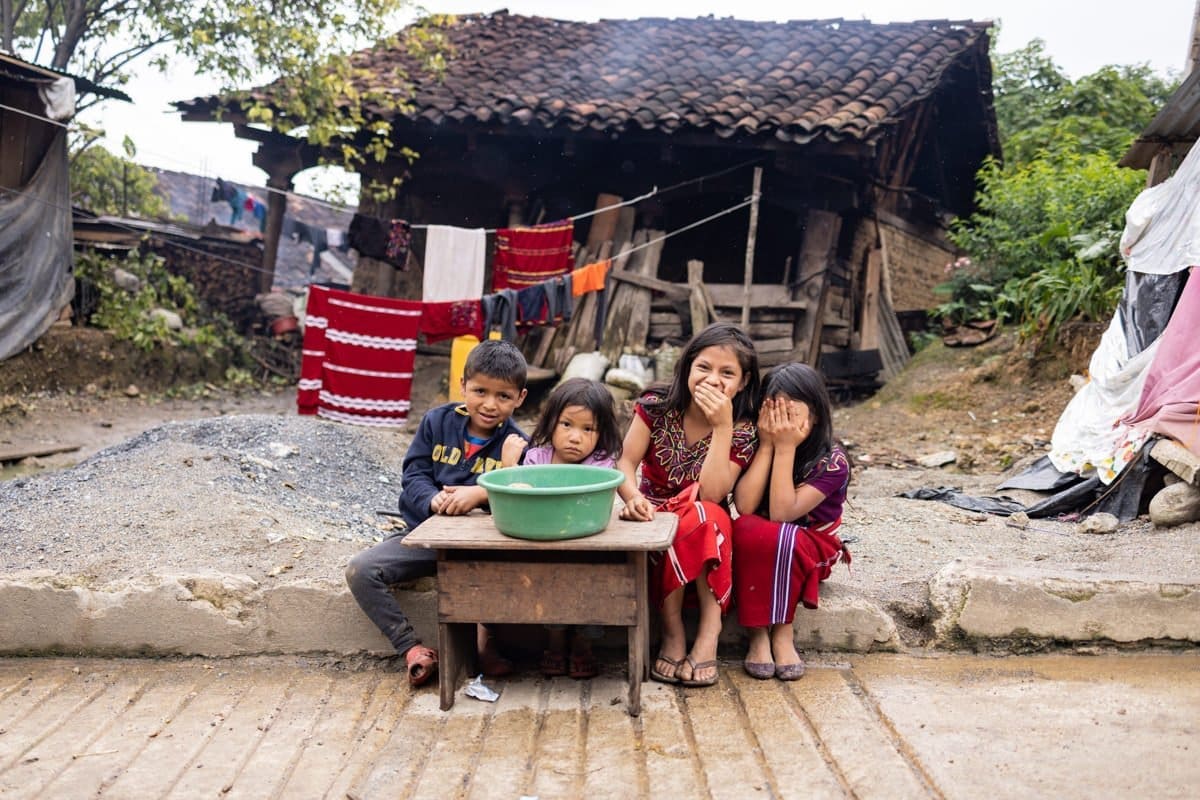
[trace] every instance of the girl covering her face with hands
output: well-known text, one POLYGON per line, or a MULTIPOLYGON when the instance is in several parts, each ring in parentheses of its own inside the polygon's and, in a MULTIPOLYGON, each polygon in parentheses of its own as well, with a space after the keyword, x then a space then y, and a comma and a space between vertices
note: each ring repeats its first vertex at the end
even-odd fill
POLYGON ((732 598, 731 523, 725 501, 742 471, 750 462, 756 445, 754 421, 759 387, 758 358, 752 341, 738 326, 717 322, 696 334, 682 353, 669 388, 648 391, 638 402, 617 466, 627 475, 619 491, 625 504, 621 514, 624 519, 649 520, 657 510, 679 515, 678 532, 670 549, 651 566, 651 583, 662 610, 662 643, 650 675, 658 681, 696 686, 713 685, 717 680, 716 648, 723 617, 732 598), (699 601, 700 623, 693 646, 688 650, 682 616, 685 587, 693 583, 699 601), (634 478, 640 465, 641 483, 634 478))
POLYGON ((766 376, 763 403, 758 418, 759 448, 733 494, 740 515, 733 526, 734 586, 739 622, 749 631, 750 645, 743 667, 752 677, 794 680, 802 675, 805 667, 795 648, 792 623, 798 602, 816 609, 820 582, 828 577, 834 564, 851 558, 835 531, 839 528, 850 475, 849 459, 833 441, 830 404, 822 376, 806 364, 792 363, 778 367, 766 376))

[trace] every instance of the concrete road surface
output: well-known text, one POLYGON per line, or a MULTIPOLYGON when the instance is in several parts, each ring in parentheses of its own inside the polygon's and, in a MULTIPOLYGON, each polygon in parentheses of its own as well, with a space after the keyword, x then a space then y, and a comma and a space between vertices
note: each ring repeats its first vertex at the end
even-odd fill
POLYGON ((440 712, 436 688, 410 691, 402 675, 377 662, 364 668, 297 659, 198 660, 0 659, 0 798, 25 798, 576 798, 974 798, 1195 797, 1200 786, 1200 653, 1011 657, 870 655, 814 664, 798 683, 750 680, 736 663, 724 663, 719 686, 700 690, 646 684, 641 718, 629 718, 622 705, 623 675, 617 670, 589 682, 521 676, 492 683, 503 694, 495 705, 460 696, 451 712, 440 712))

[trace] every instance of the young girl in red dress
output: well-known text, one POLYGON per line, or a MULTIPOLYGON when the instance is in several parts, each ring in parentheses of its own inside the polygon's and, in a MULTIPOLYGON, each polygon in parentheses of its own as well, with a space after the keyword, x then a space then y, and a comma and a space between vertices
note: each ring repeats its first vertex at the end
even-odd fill
POLYGON ((739 621, 749 632, 750 643, 743 667, 753 678, 795 680, 804 673, 804 665, 796 649, 792 624, 798 602, 816 609, 820 582, 828 577, 834 564, 851 558, 835 531, 839 528, 850 475, 849 463, 843 450, 833 443, 830 404, 822 376, 806 364, 792 363, 775 368, 765 379, 763 404, 758 417, 759 448, 734 491, 735 504, 741 514, 733 525, 734 587, 739 621))
POLYGON ((678 514, 680 520, 673 546, 651 567, 651 583, 662 610, 662 644, 650 675, 658 681, 705 687, 718 681, 716 650, 723 619, 732 598, 731 529, 727 498, 743 469, 750 463, 757 443, 754 422, 759 391, 758 358, 752 341, 738 326, 716 322, 695 335, 681 355, 669 388, 648 391, 639 401, 617 465, 627 477, 619 492, 626 503, 620 515, 625 519, 650 520, 656 510, 678 514), (682 616, 685 587, 694 583, 699 603, 700 622, 696 638, 689 651, 682 616), (640 464, 640 483, 634 476, 640 464))

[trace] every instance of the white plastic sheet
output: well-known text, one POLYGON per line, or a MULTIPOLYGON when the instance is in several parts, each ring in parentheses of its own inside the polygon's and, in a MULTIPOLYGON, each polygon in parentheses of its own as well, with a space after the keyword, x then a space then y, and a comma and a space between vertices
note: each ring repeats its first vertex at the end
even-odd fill
POLYGON ((1128 269, 1145 274, 1170 274, 1200 263, 1200 148, 1194 146, 1173 176, 1160 184, 1145 190, 1134 200, 1126 214, 1126 224, 1120 243, 1120 250, 1128 269))

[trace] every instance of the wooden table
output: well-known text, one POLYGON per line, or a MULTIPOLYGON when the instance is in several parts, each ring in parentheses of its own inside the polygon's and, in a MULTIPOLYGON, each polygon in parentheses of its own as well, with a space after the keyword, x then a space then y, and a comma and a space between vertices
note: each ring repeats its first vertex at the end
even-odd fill
POLYGON ((438 559, 439 684, 442 710, 451 709, 461 673, 475 652, 475 623, 551 624, 624 626, 628 629, 629 714, 640 714, 640 685, 648 676, 649 627, 647 552, 665 550, 673 541, 678 521, 674 514, 657 514, 652 522, 626 522, 614 514, 607 528, 599 534, 578 539, 544 542, 509 537, 495 529, 491 516, 477 512, 464 516, 432 516, 404 538, 405 545, 437 549, 438 559))

